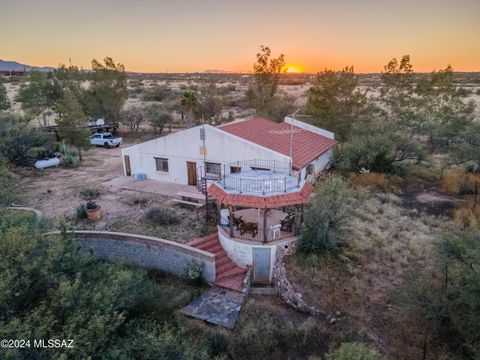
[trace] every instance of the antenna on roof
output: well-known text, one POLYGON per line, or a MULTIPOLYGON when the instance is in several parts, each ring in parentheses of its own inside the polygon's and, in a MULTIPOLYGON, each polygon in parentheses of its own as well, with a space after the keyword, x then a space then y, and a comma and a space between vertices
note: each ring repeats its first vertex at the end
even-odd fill
MULTIPOLYGON (((290 162, 291 162, 289 172, 291 176, 291 173, 293 165, 293 121, 291 121, 290 124, 290 146, 289 150, 290 162)), ((299 110, 297 110, 292 114, 292 118, 294 121, 294 118, 293 118, 299 110)))

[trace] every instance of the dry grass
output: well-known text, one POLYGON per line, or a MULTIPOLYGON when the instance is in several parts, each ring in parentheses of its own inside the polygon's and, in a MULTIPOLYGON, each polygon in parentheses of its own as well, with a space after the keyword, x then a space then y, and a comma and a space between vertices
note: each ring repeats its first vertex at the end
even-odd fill
POLYGON ((401 327, 397 326, 402 320, 393 318, 389 304, 388 295, 393 286, 400 283, 404 272, 409 269, 426 266, 436 233, 445 221, 424 214, 420 215, 414 210, 402 209, 400 199, 392 194, 378 194, 362 202, 350 224, 345 241, 352 245, 340 255, 307 255, 299 254, 287 259, 287 270, 292 281, 297 288, 304 292, 306 300, 328 311, 339 310, 354 319, 355 325, 360 331, 364 331, 382 350, 398 359, 418 358, 419 344, 415 339, 415 333, 410 328, 408 333, 399 333, 401 327))
POLYGON ((453 215, 455 223, 461 228, 474 228, 480 225, 480 206, 477 205, 475 208, 471 206, 463 207, 458 208, 454 210, 454 214, 453 215))
POLYGON ((457 167, 449 170, 444 173, 440 181, 440 185, 443 190, 451 193, 460 195, 464 195, 473 194, 475 187, 475 183, 480 183, 480 174, 476 173, 466 173, 462 167, 457 167))
POLYGON ((385 174, 377 173, 366 173, 368 174, 351 173, 348 178, 349 183, 354 186, 358 186, 377 189, 382 190, 394 191, 398 191, 399 185, 402 179, 397 176, 390 176, 385 174))

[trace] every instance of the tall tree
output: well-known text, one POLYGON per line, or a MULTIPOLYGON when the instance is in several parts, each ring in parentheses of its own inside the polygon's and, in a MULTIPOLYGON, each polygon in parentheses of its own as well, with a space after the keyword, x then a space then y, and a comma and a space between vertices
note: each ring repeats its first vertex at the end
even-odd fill
POLYGON ((284 72, 285 62, 284 54, 280 54, 277 58, 272 58, 270 48, 262 45, 260 48, 260 52, 256 55, 257 60, 253 67, 255 75, 254 76, 254 83, 249 88, 247 92, 247 97, 252 107, 260 114, 269 115, 271 111, 271 108, 275 102, 275 96, 277 92, 281 74, 284 72))
POLYGON ((170 125, 173 119, 171 115, 164 107, 159 104, 151 104, 145 108, 145 113, 147 118, 155 133, 156 134, 161 135, 166 125, 170 125))
POLYGON ((94 118, 104 118, 111 121, 117 122, 120 118, 120 113, 125 101, 128 97, 127 83, 127 79, 124 65, 120 63, 115 63, 112 58, 106 57, 102 63, 96 60, 92 60, 92 77, 91 84, 86 92, 86 96, 83 102, 85 107, 85 113, 94 118))
POLYGON ((120 123, 128 127, 131 133, 135 133, 139 131, 140 126, 145 120, 145 109, 139 106, 133 106, 135 107, 130 107, 126 109, 122 110, 120 117, 120 123))
POLYGON ((218 117, 221 113, 223 103, 223 99, 218 95, 218 91, 215 83, 211 78, 208 83, 202 91, 202 94, 197 111, 197 114, 207 119, 214 119, 218 117))
POLYGON ((53 76, 43 73, 33 71, 21 86, 16 100, 22 103, 22 108, 26 113, 27 117, 38 120, 39 125, 48 125, 48 118, 55 113, 55 104, 62 96, 62 88, 60 84, 54 80, 53 76))
POLYGON ((431 151, 448 151, 451 145, 459 142, 458 136, 469 131, 473 125, 475 105, 473 101, 465 101, 465 93, 455 85, 453 69, 451 66, 447 66, 444 70, 434 71, 428 76, 420 80, 416 88, 417 104, 417 110, 421 134, 427 137, 428 142, 428 146, 431 151))
POLYGON ((83 127, 86 121, 86 117, 83 111, 82 106, 79 100, 79 95, 70 89, 67 89, 64 94, 63 98, 57 102, 56 107, 59 113, 58 126, 58 130, 59 136, 78 149, 79 159, 81 161, 83 160, 82 155, 82 149, 86 149, 89 145, 88 137, 91 133, 88 129, 83 127))
POLYGON ((384 66, 384 70, 381 75, 382 85, 380 91, 380 100, 382 103, 382 108, 386 114, 386 120, 390 121, 399 129, 403 129, 410 135, 415 135, 413 130, 418 128, 418 124, 416 112, 416 108, 417 104, 414 99, 415 83, 415 77, 409 55, 404 55, 399 62, 395 57, 384 66))
POLYGON ((186 122, 186 127, 189 128, 193 127, 195 124, 195 110, 198 104, 198 99, 196 94, 194 91, 190 91, 188 90, 183 93, 181 100, 181 105, 182 109, 185 114, 186 122))
POLYGON ((373 109, 368 103, 366 93, 358 90, 358 79, 354 72, 353 66, 346 67, 339 71, 335 71, 326 69, 322 72, 318 73, 316 83, 310 89, 306 108, 307 112, 313 116, 315 125, 334 132, 339 140, 345 140, 348 136, 354 123, 362 120, 361 118, 368 115, 373 109))

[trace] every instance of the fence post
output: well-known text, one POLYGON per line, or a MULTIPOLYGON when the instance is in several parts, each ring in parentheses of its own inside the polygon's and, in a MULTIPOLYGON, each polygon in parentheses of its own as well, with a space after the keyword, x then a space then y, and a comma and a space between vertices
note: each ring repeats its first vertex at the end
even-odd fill
POLYGON ((239 187, 239 191, 241 195, 243 191, 242 190, 242 178, 240 178, 239 181, 240 186, 239 187))
POLYGON ((286 194, 287 190, 287 177, 285 177, 284 180, 284 191, 286 194))
POLYGON ((276 170, 275 165, 275 160, 273 160, 273 171, 275 174, 276 170))

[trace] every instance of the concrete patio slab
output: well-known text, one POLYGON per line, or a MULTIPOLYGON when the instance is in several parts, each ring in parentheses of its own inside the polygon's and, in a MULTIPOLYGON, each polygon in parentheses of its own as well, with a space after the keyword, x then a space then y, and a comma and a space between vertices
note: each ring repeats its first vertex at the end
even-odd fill
POLYGON ((225 327, 229 329, 233 329, 242 306, 244 298, 247 294, 218 287, 212 287, 199 297, 195 299, 188 305, 179 311, 188 316, 203 320, 207 322, 225 327))
POLYGON ((125 176, 120 176, 118 177, 103 183, 103 185, 108 187, 112 190, 118 189, 122 189, 167 196, 173 197, 178 191, 199 193, 195 186, 186 185, 156 180, 138 180, 125 176))

